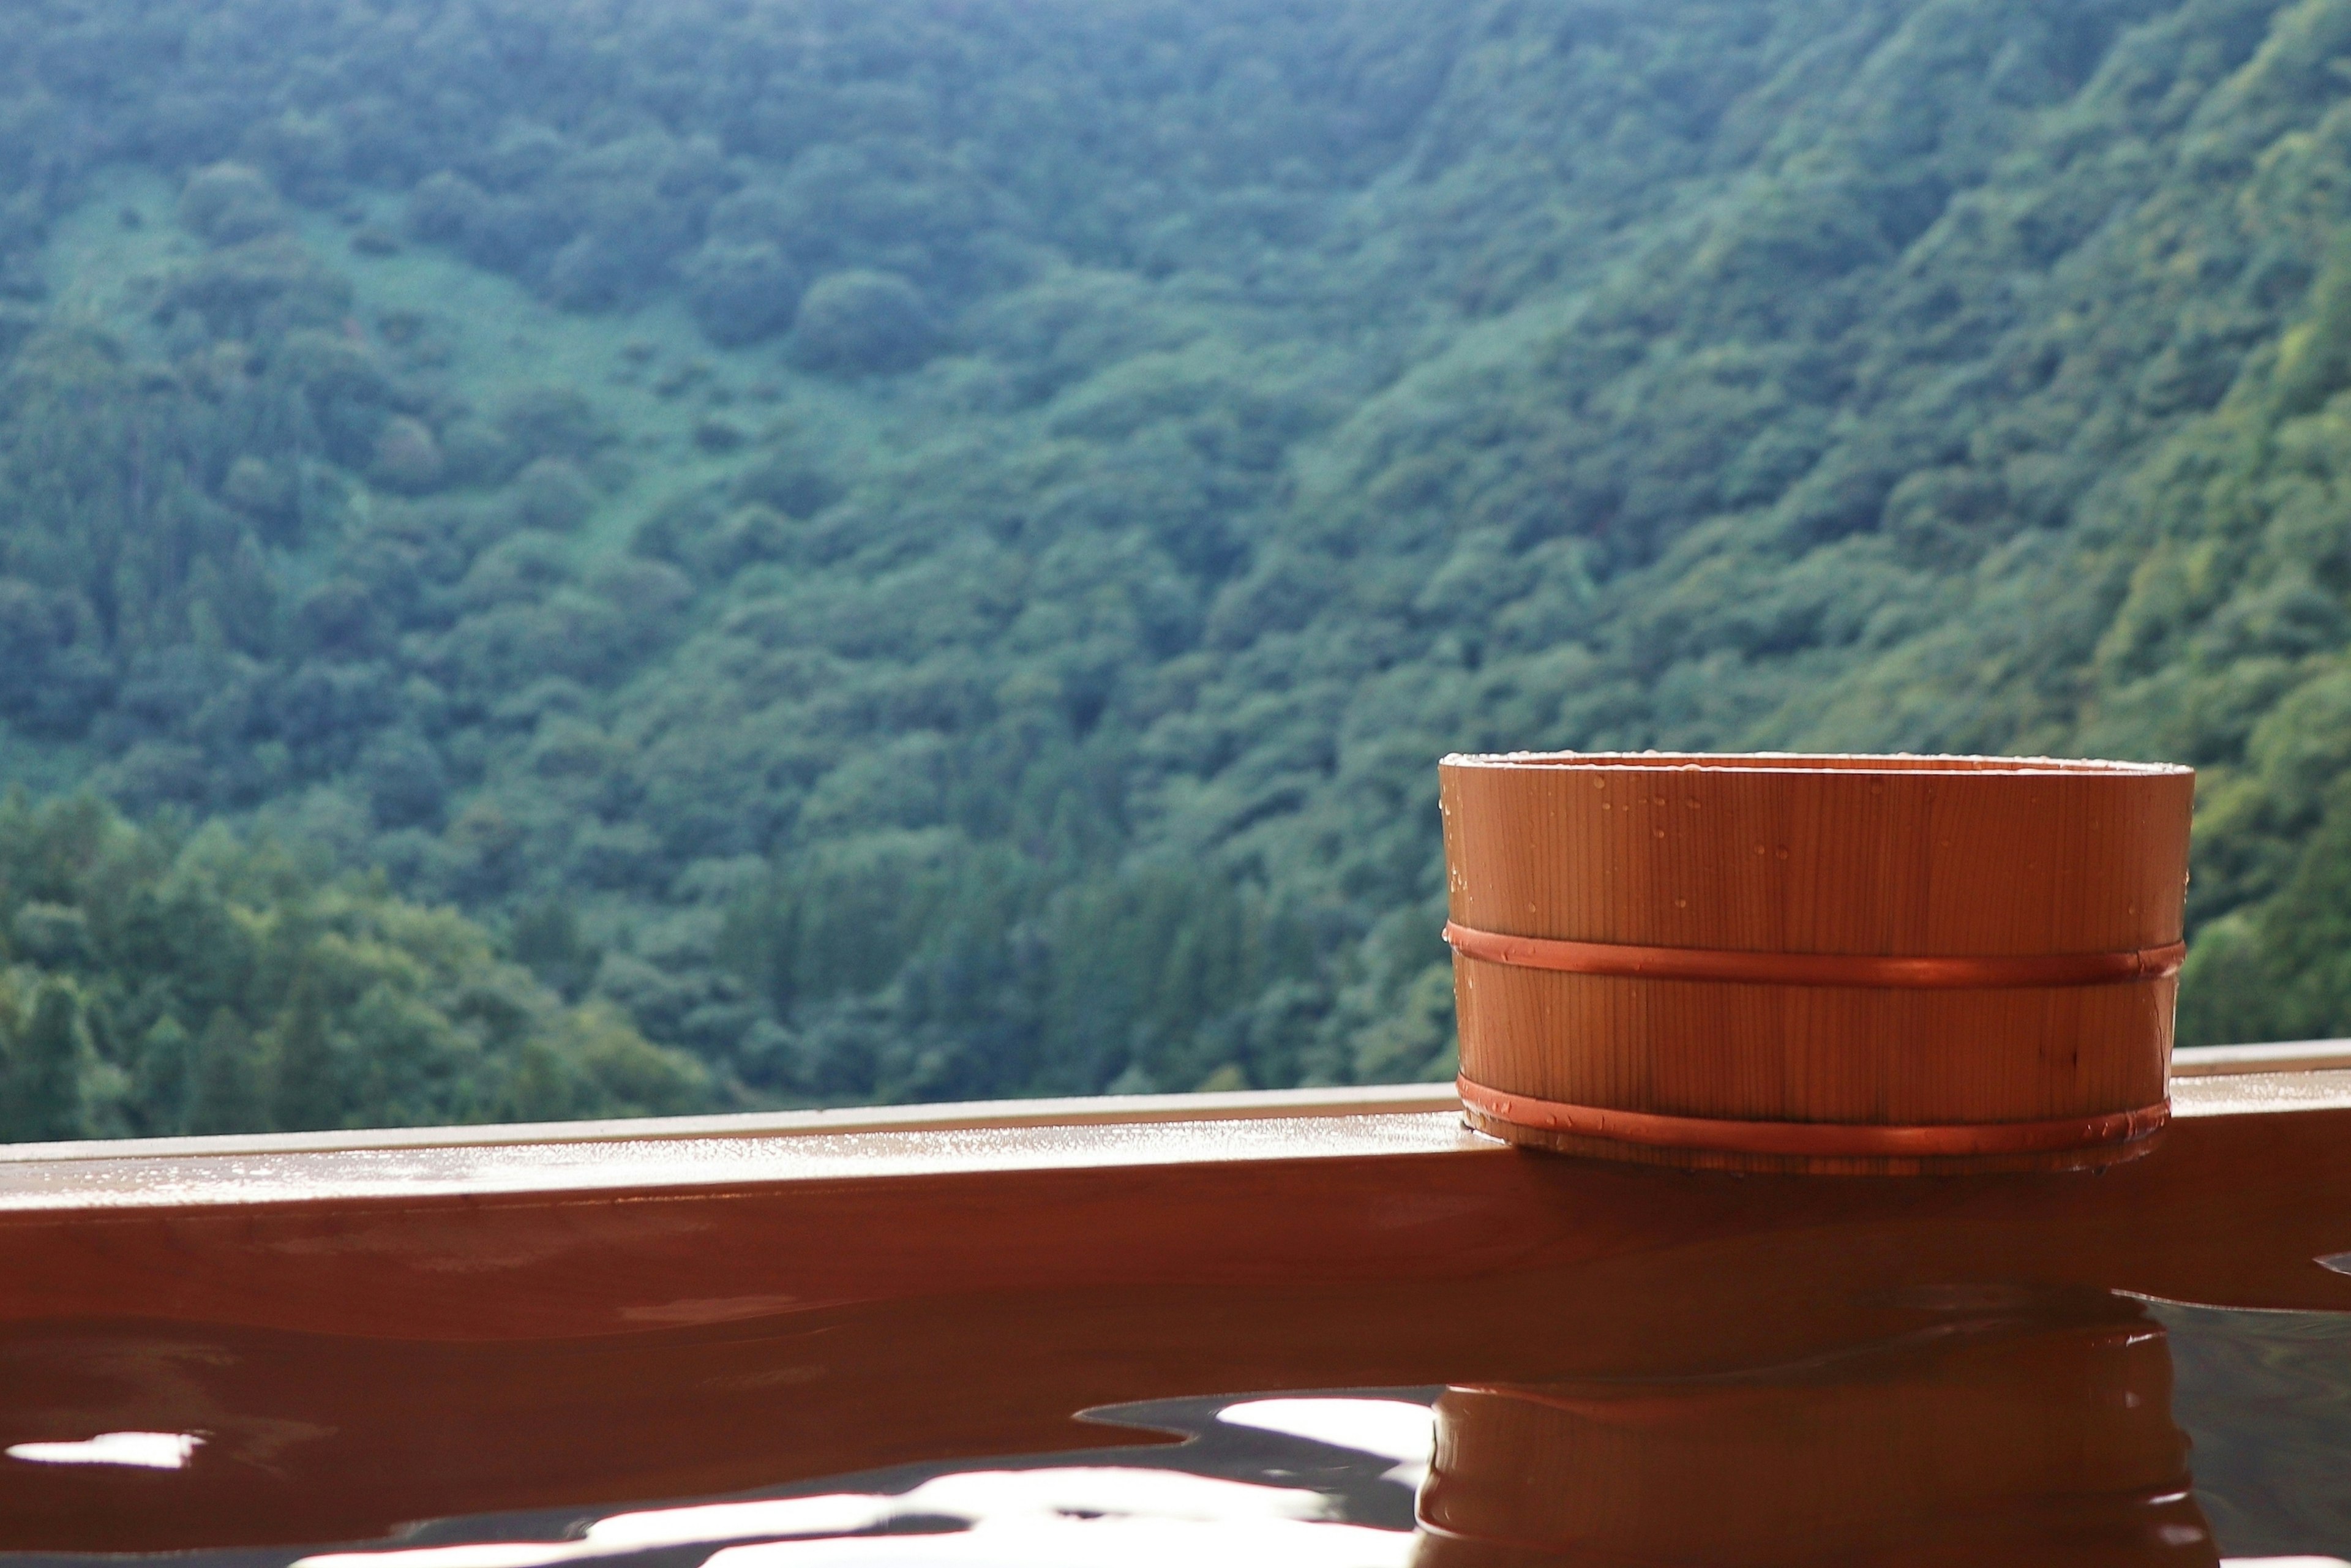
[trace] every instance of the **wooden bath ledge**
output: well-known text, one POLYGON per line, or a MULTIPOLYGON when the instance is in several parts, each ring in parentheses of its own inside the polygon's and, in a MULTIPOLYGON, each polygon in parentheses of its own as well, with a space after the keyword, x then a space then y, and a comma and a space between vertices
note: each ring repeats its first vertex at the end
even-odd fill
MULTIPOLYGON (((996 1101, 670 1117, 0 1145, 0 1214, 170 1208, 361 1197, 726 1186, 801 1179, 1405 1155, 1503 1155, 1507 1146, 1462 1127, 1460 1099, 1450 1082, 1288 1090, 996 1101)), ((2179 1121, 2290 1111, 2351 1111, 2351 1039, 2183 1048, 2173 1053, 2171 1094, 2179 1121)))
MULTIPOLYGON (((1407 1084, 1278 1091, 1027 1100, 636 1119, 0 1145, 0 1213, 161 1208, 464 1194, 590 1192, 799 1180, 1286 1159, 1506 1152, 1504 1145, 1465 1131, 1452 1084, 1407 1084)), ((2351 1040, 2181 1049, 2175 1054, 2173 1097, 2179 1119, 2288 1110, 2351 1109, 2351 1040)))
POLYGON ((2351 1280, 2310 1261, 2351 1250, 2351 1071, 2304 1068, 2332 1051, 2308 1042, 2213 1057, 2182 1051, 2173 1125, 2154 1155, 2100 1176, 1697 1178, 1607 1162, 1531 1156, 1468 1129, 1449 1084, 852 1109, 636 1121, 57 1144, 0 1148, 0 1323, 128 1315, 355 1334, 478 1340, 636 1332, 931 1293, 1158 1281, 1197 1284, 1319 1274, 1358 1281, 1431 1274, 1455 1277, 1621 1249, 1628 1238, 1725 1227, 1751 1238, 1839 1218, 1915 1228, 1931 1215, 1976 1214, 2060 1278, 2106 1276, 2170 1299, 2351 1310, 2351 1280), (2290 1241, 2247 1223, 2253 1214, 2294 1231, 2290 1241))

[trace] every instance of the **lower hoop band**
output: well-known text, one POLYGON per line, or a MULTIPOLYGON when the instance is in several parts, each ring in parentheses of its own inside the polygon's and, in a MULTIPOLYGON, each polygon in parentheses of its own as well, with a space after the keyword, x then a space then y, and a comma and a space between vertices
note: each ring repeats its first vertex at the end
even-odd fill
POLYGON ((1912 1125, 1809 1122, 1766 1122, 1679 1116, 1572 1104, 1494 1090, 1463 1076, 1456 1083, 1466 1109, 1517 1126, 1652 1146, 1766 1155, 1874 1157, 1997 1155, 2050 1153, 2131 1143, 2158 1132, 2170 1119, 2168 1101, 2124 1112, 2040 1121, 1912 1125))
POLYGON ((2186 952, 2182 943, 2136 950, 2068 954, 1968 956, 1903 956, 1777 952, 1646 946, 1510 936, 1471 928, 1448 921, 1442 935, 1458 955, 1488 962, 1564 973, 1656 979, 1863 988, 1920 989, 1992 989, 2120 984, 2168 977, 2177 973, 2186 952))

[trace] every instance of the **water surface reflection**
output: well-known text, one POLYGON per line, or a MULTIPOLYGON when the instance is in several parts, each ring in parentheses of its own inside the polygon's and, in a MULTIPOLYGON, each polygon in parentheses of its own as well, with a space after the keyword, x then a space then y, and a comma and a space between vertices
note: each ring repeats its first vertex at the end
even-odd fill
MULTIPOLYGON (((959 1457, 735 1491, 477 1513, 410 1524, 372 1539, 225 1546, 191 1538, 173 1568, 543 1568, 589 1561, 649 1568, 815 1568, 828 1564, 1332 1568, 1848 1564, 2189 1565, 2351 1551, 2351 1319, 2179 1307, 2095 1291, 1959 1286, 1869 1302, 1861 1317, 1902 1326, 1789 1362, 1673 1370, 1669 1355, 1638 1375, 1460 1378, 1446 1385, 1206 1396, 1098 1406, 1083 1415, 1100 1438, 1048 1450, 1009 1427, 998 1448, 974 1426, 959 1457)), ((208 1488, 251 1486, 255 1463, 198 1425, 173 1434, 101 1425, 141 1411, 141 1369, 167 1368, 183 1410, 206 1364, 233 1369, 237 1354, 152 1355, 127 1330, 120 1343, 84 1334, 58 1356, 106 1373, 104 1408, 46 1405, 47 1437, 10 1445, 0 1495, 33 1498, 41 1477, 155 1511, 174 1497, 200 1518, 208 1488)), ((605 1400, 615 1427, 580 1440, 624 1447, 653 1435, 625 1423, 667 1400, 695 1401, 754 1452, 757 1411, 810 1418, 808 1383, 759 1377, 761 1359, 806 1363, 809 1344, 745 1341, 730 1348, 726 1379, 653 1377, 635 1360, 643 1385, 605 1400)), ((0 1539, 37 1550, 0 1555, 12 1568, 125 1562, 37 1548, 0 1509, 0 1539)), ((269 1418, 231 1379, 208 1396, 214 1420, 269 1418)), ((338 1473, 300 1468, 297 1441, 270 1458, 288 1483, 338 1473)), ((462 1464, 470 1437, 444 1429, 435 1438, 462 1464)), ((833 1419, 857 1420, 855 1401, 824 1400, 833 1419)))

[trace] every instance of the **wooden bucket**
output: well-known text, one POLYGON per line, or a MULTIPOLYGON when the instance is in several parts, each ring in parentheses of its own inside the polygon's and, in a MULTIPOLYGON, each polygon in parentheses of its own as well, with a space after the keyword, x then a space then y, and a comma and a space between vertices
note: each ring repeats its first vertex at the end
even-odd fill
POLYGON ((2181 939, 2193 770, 2163 765, 1986 758, 1565 753, 1447 757, 1440 767, 1464 1103, 1472 1125, 1514 1142, 1617 1159, 1714 1168, 1859 1173, 2087 1168, 2143 1154, 2168 1117, 2168 1065, 2181 939))

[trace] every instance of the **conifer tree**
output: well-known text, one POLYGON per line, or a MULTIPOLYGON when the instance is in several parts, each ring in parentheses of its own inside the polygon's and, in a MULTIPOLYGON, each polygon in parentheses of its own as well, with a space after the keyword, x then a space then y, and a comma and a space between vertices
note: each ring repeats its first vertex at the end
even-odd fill
POLYGON ((141 1042, 132 1068, 133 1100, 143 1133, 156 1137, 186 1133, 193 1111, 195 1040, 175 1017, 166 1012, 151 1027, 141 1042))
POLYGON ((188 1130, 196 1134, 247 1133, 270 1131, 259 1047, 250 1030, 228 1008, 215 1010, 197 1047, 188 1130))
POLYGON ((328 1033, 324 1007, 316 977, 306 967, 294 982, 286 1006, 274 1026, 275 1046, 271 1087, 271 1108, 276 1125, 281 1130, 314 1130, 336 1127, 341 1121, 342 1093, 328 1033))
POLYGON ((35 993, 13 1053, 8 1096, 13 1136, 23 1141, 48 1141, 85 1137, 90 1131, 83 1073, 91 1055, 79 996, 70 981, 61 978, 44 979, 35 993))

